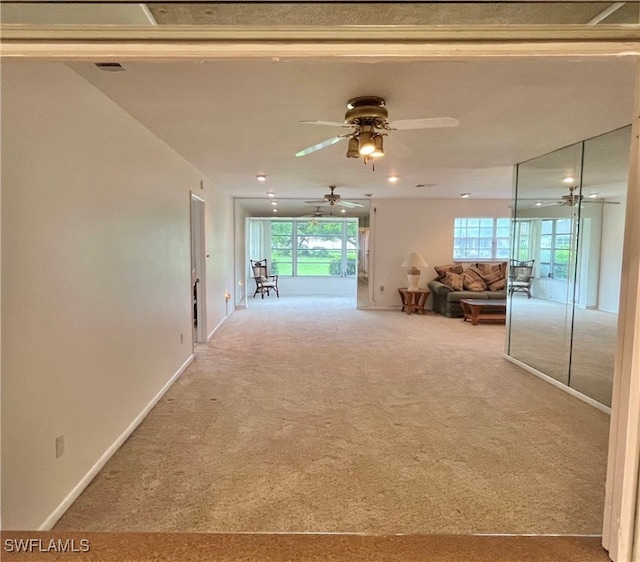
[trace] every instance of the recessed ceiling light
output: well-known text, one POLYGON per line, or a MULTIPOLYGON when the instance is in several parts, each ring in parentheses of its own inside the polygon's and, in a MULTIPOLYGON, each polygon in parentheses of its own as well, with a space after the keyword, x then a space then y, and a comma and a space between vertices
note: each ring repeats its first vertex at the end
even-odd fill
POLYGON ((342 214, 346 213, 346 209, 341 209, 341 213, 344 213, 342 214))
POLYGON ((600 194, 598 193, 593 193, 588 195, 589 198, 598 198, 596 197, 600 194))
POLYGON ((462 193, 460 194, 461 198, 469 198, 471 194, 472 193, 462 193))
POLYGON ((277 213, 278 211, 277 207, 276 209, 275 207, 273 210, 273 213, 277 213))
POLYGON ((397 183, 399 179, 399 177, 394 175, 388 177, 388 181, 391 183, 397 183))
POLYGON ((260 174, 255 176, 258 181, 263 182, 267 180, 267 176, 265 175, 260 174))
POLYGON ((537 202, 536 201, 535 206, 542 206, 542 203, 541 202, 537 202))
POLYGON ((271 192, 267 192, 268 197, 275 197, 275 193, 271 192))
POLYGON ((575 180, 575 178, 571 177, 565 177, 562 181, 565 183, 570 184, 574 182, 575 180))
POLYGON ((278 205, 278 202, 276 201, 271 201, 271 204, 274 206, 278 205))

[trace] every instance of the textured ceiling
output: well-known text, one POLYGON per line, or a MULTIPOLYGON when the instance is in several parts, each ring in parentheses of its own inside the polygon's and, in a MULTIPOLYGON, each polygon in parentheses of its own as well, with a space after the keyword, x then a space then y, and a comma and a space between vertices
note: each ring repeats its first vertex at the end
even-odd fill
MULTIPOLYGON (((581 2, 551 3, 547 2, 529 3, 462 3, 382 3, 368 4, 269 2, 258 4, 233 3, 229 2, 188 4, 180 3, 146 3, 159 25, 239 25, 251 23, 265 25, 470 25, 557 24, 586 24, 610 6, 612 2, 585 3, 581 2)), ((630 2, 601 23, 638 23, 638 3, 630 2)))
POLYGON ((421 2, 328 2, 262 1, 257 3, 225 1, 221 2, 193 2, 183 1, 139 3, 110 1, 106 2, 94 2, 79 0, 68 3, 53 2, 3 1, 0 5, 2 23, 47 24, 175 25, 395 25, 494 25, 587 24, 595 18, 602 24, 635 24, 639 22, 640 2, 627 2, 605 17, 603 12, 612 6, 612 2, 492 2, 488 3, 450 2, 425 3, 421 2))

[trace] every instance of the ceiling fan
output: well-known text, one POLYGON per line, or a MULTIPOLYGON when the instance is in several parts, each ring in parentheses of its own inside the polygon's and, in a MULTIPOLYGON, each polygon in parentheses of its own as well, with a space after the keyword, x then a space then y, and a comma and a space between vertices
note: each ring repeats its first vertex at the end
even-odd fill
MULTIPOLYGON (((302 124, 310 124, 331 126, 349 129, 346 132, 301 150, 294 155, 298 157, 305 156, 334 144, 344 139, 348 139, 347 158, 355 158, 364 157, 365 163, 369 160, 384 156, 383 137, 388 135, 388 131, 412 129, 451 127, 459 126, 459 120, 450 117, 424 118, 388 121, 388 112, 385 106, 385 100, 377 96, 362 96, 348 100, 347 109, 343 122, 321 121, 301 121, 302 124)), ((394 138, 391 146, 398 156, 411 156, 411 150, 394 138)))
POLYGON ((574 192, 579 186, 569 186, 569 194, 563 195, 559 200, 551 201, 543 199, 519 199, 524 200, 536 201, 535 206, 541 207, 552 206, 564 206, 573 207, 581 203, 614 204, 619 204, 619 202, 611 201, 606 201, 600 198, 586 198, 582 195, 574 192))
POLYGON ((325 214, 321 211, 321 207, 320 206, 316 206, 314 211, 310 214, 302 215, 302 217, 319 218, 325 216, 325 214))
POLYGON ((314 205, 327 203, 331 206, 338 205, 349 208, 363 207, 363 205, 359 203, 355 202, 342 200, 340 195, 334 192, 337 186, 333 185, 329 187, 330 193, 324 195, 324 199, 315 200, 309 201, 305 201, 305 203, 314 205))

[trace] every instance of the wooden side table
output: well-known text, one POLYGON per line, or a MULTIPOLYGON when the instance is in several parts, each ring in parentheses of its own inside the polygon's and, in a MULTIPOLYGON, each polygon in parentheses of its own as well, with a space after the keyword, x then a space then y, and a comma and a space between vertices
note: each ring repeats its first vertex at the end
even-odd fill
POLYGON ((409 316, 413 312, 425 314, 425 304, 432 291, 424 289, 419 289, 416 291, 409 291, 408 288, 399 288, 398 291, 402 301, 402 311, 406 312, 409 316))

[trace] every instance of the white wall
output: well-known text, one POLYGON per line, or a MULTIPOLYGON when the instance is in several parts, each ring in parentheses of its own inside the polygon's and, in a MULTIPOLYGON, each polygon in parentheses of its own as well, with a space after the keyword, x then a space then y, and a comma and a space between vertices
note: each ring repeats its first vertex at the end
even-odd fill
POLYGON ((617 204, 604 205, 601 247, 601 257, 598 302, 598 308, 610 312, 618 312, 620 292, 624 230, 626 205, 626 198, 612 199, 621 203, 617 204))
POLYGON ((235 223, 234 228, 235 264, 235 304, 245 306, 245 300, 247 292, 253 292, 250 285, 248 287, 248 267, 246 251, 246 218, 250 215, 240 200, 234 199, 234 206, 235 223))
POLYGON ((221 293, 233 283, 232 219, 231 200, 206 183, 200 191, 201 174, 97 90, 60 63, 3 62, 2 77, 2 515, 4 529, 33 529, 52 522, 92 469, 191 356, 189 190, 201 193, 207 202, 208 251, 213 255, 208 267, 209 327, 219 324, 226 312, 221 293), (55 459, 55 437, 65 435, 66 453, 55 459))
POLYGON ((205 200, 206 255, 207 273, 206 283, 207 287, 207 330, 210 338, 220 325, 235 308, 236 294, 239 288, 234 281, 234 216, 233 199, 227 194, 218 189, 209 180, 204 180, 204 191, 198 192, 205 200), (230 295, 229 300, 225 298, 226 293, 230 295))
POLYGON ((351 277, 280 277, 278 286, 281 295, 302 296, 353 296, 355 299, 357 286, 357 277, 351 277))
POLYGON ((412 200, 390 199, 371 201, 371 221, 372 251, 369 281, 372 286, 375 307, 400 306, 400 299, 396 288, 407 286, 406 268, 399 266, 411 251, 419 252, 430 266, 422 270, 420 286, 425 288, 428 281, 436 276, 433 266, 451 263, 453 259, 453 245, 454 219, 458 217, 510 217, 510 200, 462 199, 416 199, 412 200))

